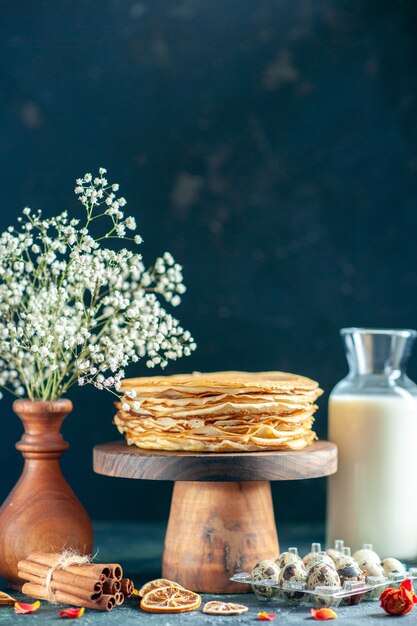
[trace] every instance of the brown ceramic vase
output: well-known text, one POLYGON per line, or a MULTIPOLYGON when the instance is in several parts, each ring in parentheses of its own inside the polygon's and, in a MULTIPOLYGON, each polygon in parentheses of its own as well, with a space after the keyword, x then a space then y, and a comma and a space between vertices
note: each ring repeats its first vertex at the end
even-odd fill
POLYGON ((0 576, 5 578, 13 589, 21 588, 23 583, 18 577, 17 563, 31 552, 40 550, 51 551, 61 551, 67 548, 72 548, 83 554, 91 554, 93 536, 91 522, 85 510, 66 481, 61 471, 59 460, 62 454, 69 446, 60 433, 61 424, 66 416, 72 409, 71 400, 63 399, 52 401, 34 401, 23 399, 14 401, 13 409, 23 422, 24 434, 16 446, 24 458, 24 468, 19 480, 0 509, 0 576))

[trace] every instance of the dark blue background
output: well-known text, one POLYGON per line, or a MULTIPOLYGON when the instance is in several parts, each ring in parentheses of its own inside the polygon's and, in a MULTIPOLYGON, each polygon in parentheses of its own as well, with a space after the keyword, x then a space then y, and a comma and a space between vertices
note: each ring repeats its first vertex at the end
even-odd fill
MULTIPOLYGON (((327 392, 347 371, 337 329, 346 325, 416 327, 417 143, 417 4, 412 0, 88 0, 2 1, 0 8, 0 97, 1 229, 14 222, 22 206, 42 207, 48 215, 66 208, 75 213, 80 210, 72 193, 75 177, 104 165, 111 179, 118 181, 145 240, 143 251, 149 260, 168 249, 184 266, 188 292, 177 314, 199 343, 196 354, 170 367, 169 372, 236 368, 289 370, 315 377, 327 392)), ((66 475, 92 516, 162 518, 168 513, 170 485, 95 477, 90 466, 92 445, 116 438, 111 397, 85 388, 73 390, 75 409, 63 430, 72 447, 63 460, 66 475)), ((280 519, 322 520, 324 509, 324 481, 274 485, 280 519)), ((1 401, 0 499, 4 498, 16 480, 22 460, 12 446, 22 430, 8 400, 1 401)), ((326 396, 321 399, 316 426, 321 437, 326 435, 326 396)), ((130 374, 146 374, 145 366, 137 366, 130 374)), ((410 373, 417 377, 415 358, 410 373)))

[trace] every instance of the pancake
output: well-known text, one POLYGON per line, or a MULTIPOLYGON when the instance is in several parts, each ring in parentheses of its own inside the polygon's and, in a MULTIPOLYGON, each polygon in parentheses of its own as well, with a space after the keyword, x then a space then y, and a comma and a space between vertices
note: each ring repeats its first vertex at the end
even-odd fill
POLYGON ((280 372, 236 372, 230 371, 135 378, 124 380, 122 384, 124 395, 122 402, 116 404, 118 410, 114 422, 129 443, 145 449, 164 450, 182 450, 212 452, 221 451, 242 451, 300 449, 312 443, 316 437, 312 427, 317 406, 314 401, 323 393, 316 382, 303 376, 280 372))
POLYGON ((237 371, 202 373, 196 372, 186 375, 182 374, 178 375, 149 377, 145 377, 126 380, 122 381, 122 389, 137 389, 141 388, 159 390, 163 387, 177 390, 193 388, 193 393, 206 393, 209 389, 222 390, 252 389, 265 391, 272 390, 304 390, 309 391, 314 390, 318 387, 318 383, 306 377, 282 372, 259 372, 253 373, 237 371))

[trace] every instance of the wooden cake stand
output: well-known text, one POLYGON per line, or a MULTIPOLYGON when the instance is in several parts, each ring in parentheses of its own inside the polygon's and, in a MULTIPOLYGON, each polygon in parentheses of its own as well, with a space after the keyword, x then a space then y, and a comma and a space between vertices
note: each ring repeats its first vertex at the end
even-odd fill
POLYGON ((94 471, 100 474, 135 479, 175 481, 162 565, 162 577, 175 581, 187 588, 196 591, 216 593, 231 593, 248 592, 248 587, 228 580, 235 572, 249 571, 258 560, 277 557, 279 548, 269 481, 292 480, 322 477, 335 473, 337 466, 337 449, 334 443, 319 441, 300 451, 290 451, 239 453, 199 453, 146 451, 119 441, 94 447, 94 471))

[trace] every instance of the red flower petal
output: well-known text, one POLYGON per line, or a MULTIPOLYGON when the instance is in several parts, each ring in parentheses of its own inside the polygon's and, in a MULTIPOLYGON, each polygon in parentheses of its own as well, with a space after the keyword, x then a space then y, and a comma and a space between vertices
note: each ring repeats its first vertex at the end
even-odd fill
POLYGON ((272 621, 276 618, 276 614, 272 613, 263 612, 259 612, 257 616, 259 620, 264 621, 272 621))
POLYGON ((414 591, 413 584, 411 579, 406 579, 400 583, 400 588, 401 590, 405 590, 410 593, 414 603, 417 603, 417 596, 414 591))
POLYGON ((85 608, 83 607, 79 608, 70 608, 62 610, 59 613, 59 617, 63 618, 67 618, 74 619, 81 617, 84 614, 85 608))
POLYGON ((29 604, 20 602, 16 602, 14 605, 15 613, 18 614, 28 614, 36 611, 40 606, 40 601, 37 601, 32 604, 29 604))
POLYGON ((322 608, 318 609, 311 609, 311 614, 314 620, 324 620, 335 619, 337 618, 337 614, 332 609, 328 608, 322 608))
POLYGON ((413 591, 413 588, 411 579, 406 579, 400 583, 400 588, 404 588, 408 590, 409 591, 413 591))

